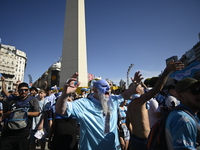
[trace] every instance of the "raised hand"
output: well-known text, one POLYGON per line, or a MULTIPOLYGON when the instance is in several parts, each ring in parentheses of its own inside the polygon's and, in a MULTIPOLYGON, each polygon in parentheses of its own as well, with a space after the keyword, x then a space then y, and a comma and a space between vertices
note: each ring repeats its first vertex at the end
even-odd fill
POLYGON ((22 82, 19 80, 15 83, 18 85, 22 82))
POLYGON ((1 80, 4 81, 5 81, 5 79, 2 75, 1 80))
POLYGON ((131 78, 132 82, 135 82, 140 83, 142 80, 143 78, 141 73, 140 75, 140 71, 136 71, 138 72, 135 72, 134 78, 131 78))
POLYGON ((80 83, 81 82, 79 82, 75 84, 76 80, 77 82, 78 73, 76 73, 78 72, 74 73, 72 77, 67 80, 64 86, 64 91, 62 91, 66 93, 64 94, 68 94, 74 92, 75 92, 75 90, 79 87, 80 83))
POLYGON ((166 70, 169 71, 173 71, 182 70, 184 68, 184 64, 181 62, 174 62, 174 60, 173 60, 167 64, 166 70))

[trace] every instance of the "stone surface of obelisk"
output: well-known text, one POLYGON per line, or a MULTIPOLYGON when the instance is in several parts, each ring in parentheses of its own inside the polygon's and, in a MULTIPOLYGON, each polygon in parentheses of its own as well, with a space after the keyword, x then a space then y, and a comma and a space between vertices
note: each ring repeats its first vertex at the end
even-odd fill
POLYGON ((67 0, 66 3, 66 11, 64 31, 64 35, 62 53, 61 68, 60 77, 60 81, 59 86, 62 87, 68 78, 70 78, 75 72, 79 72, 78 81, 82 84, 79 86, 84 87, 88 85, 88 80, 87 73, 88 75, 87 68, 87 58, 86 41, 86 37, 85 16, 85 5, 84 0, 67 0))

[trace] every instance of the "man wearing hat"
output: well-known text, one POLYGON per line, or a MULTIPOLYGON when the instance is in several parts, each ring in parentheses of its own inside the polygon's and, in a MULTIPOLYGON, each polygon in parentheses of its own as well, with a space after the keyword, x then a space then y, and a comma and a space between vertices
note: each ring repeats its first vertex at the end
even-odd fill
MULTIPOLYGON (((32 125, 32 121, 33 117, 35 117, 39 116, 40 112, 39 103, 38 104, 38 99, 34 97, 28 95, 29 91, 29 86, 27 83, 23 82, 18 85, 18 88, 19 96, 13 98, 9 104, 8 111, 3 114, 4 115, 3 117, 7 119, 5 120, 12 118, 12 117, 19 108, 26 110, 28 114, 27 122, 25 126, 21 128, 12 128, 8 126, 8 122, 5 123, 2 131, 1 142, 0 150, 28 150, 29 146, 29 140, 30 130, 32 125)), ((19 118, 19 120, 23 120, 23 118, 19 118)), ((22 124, 18 124, 15 126, 19 126, 22 124)))
POLYGON ((193 150, 191 149, 196 149, 197 145, 196 146, 197 139, 197 124, 194 119, 195 117, 197 122, 199 122, 199 120, 197 116, 197 113, 200 109, 200 81, 197 80, 193 78, 188 77, 181 80, 177 83, 175 88, 177 93, 177 96, 180 101, 180 105, 194 116, 194 118, 189 115, 189 114, 182 110, 175 110, 170 113, 166 121, 166 140, 168 147, 168 149, 172 150, 177 149, 188 149, 193 150))
POLYGON ((80 91, 82 92, 79 94, 79 98, 86 98, 87 97, 87 93, 85 92, 87 92, 87 88, 82 88, 80 91))
POLYGON ((136 87, 142 79, 140 72, 136 72, 133 80, 133 84, 125 91, 121 95, 115 96, 111 96, 110 91, 110 87, 106 80, 99 80, 93 83, 93 87, 94 95, 88 98, 82 98, 78 100, 71 102, 67 102, 67 98, 69 94, 75 91, 80 84, 80 82, 74 84, 79 73, 76 73, 68 80, 64 86, 64 89, 61 96, 58 100, 56 104, 56 112, 62 115, 71 115, 75 116, 80 124, 80 130, 79 149, 82 150, 121 150, 118 134, 117 125, 117 117, 118 113, 117 112, 119 105, 124 99, 128 99, 133 93, 136 87))
POLYGON ((177 98, 177 92, 176 94, 175 84, 172 84, 168 86, 168 91, 167 89, 168 93, 168 94, 165 100, 165 107, 166 109, 165 110, 167 111, 175 107, 180 104, 180 102, 177 98))

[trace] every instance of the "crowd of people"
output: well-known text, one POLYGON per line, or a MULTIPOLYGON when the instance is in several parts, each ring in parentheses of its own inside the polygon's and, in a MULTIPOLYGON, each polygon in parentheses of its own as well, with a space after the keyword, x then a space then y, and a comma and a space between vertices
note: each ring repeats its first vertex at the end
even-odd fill
POLYGON ((148 87, 142 82, 143 78, 140 72, 136 72, 129 87, 111 91, 110 86, 106 80, 94 81, 89 93, 86 88, 81 88, 81 93, 77 94, 76 90, 82 84, 77 81, 78 73, 74 73, 66 82, 62 90, 52 90, 51 88, 39 89, 36 87, 31 87, 26 83, 17 83, 17 89, 12 92, 6 91, 5 84, 5 78, 1 76, 2 86, 2 94, 0 102, 1 137, 0 146, 0 150, 35 150, 39 145, 41 150, 44 150, 47 144, 49 149, 54 150, 141 150, 147 150, 147 143, 149 134, 153 126, 165 113, 179 105, 183 106, 188 111, 197 119, 195 119, 182 110, 175 110, 171 112, 166 121, 166 140, 169 150, 182 149, 197 149, 199 141, 198 136, 198 127, 196 122, 199 122, 198 113, 200 109, 200 81, 193 78, 185 78, 181 80, 176 84, 165 86, 166 81, 170 72, 183 69, 184 65, 180 62, 171 61, 167 66, 153 87, 148 87), (23 108, 28 114, 26 127, 20 128, 22 124, 10 126, 16 113, 19 108, 23 108))

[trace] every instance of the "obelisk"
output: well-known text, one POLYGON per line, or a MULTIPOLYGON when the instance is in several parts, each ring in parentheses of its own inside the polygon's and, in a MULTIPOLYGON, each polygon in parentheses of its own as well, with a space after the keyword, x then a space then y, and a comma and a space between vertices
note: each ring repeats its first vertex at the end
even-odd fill
POLYGON ((88 80, 87 73, 88 75, 87 68, 87 60, 86 41, 86 37, 85 16, 85 5, 84 0, 67 0, 66 3, 66 11, 64 31, 64 35, 62 53, 61 67, 60 78, 60 82, 59 86, 62 87, 68 78, 70 78, 75 72, 79 72, 78 81, 82 84, 79 86, 84 87, 88 85, 88 80))

